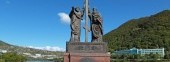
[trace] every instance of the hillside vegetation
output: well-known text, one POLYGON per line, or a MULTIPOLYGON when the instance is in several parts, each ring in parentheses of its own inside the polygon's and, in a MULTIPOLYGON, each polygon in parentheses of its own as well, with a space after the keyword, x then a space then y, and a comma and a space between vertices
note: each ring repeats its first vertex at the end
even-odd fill
POLYGON ((164 47, 166 51, 166 53, 170 51, 170 10, 165 10, 161 12, 154 15, 152 15, 148 17, 144 17, 142 18, 129 20, 129 21, 123 24, 119 27, 117 29, 113 30, 108 33, 104 35, 104 41, 107 41, 108 43, 109 52, 110 51, 126 49, 129 49, 134 47, 139 48, 162 48, 164 47))

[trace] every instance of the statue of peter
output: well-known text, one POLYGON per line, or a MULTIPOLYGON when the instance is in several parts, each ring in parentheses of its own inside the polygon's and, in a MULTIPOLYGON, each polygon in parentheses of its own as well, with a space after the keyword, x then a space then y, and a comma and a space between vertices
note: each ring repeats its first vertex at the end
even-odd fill
POLYGON ((70 26, 71 28, 71 35, 70 42, 80 42, 80 38, 81 26, 81 21, 84 13, 84 9, 82 10, 78 7, 74 8, 73 6, 72 9, 69 15, 69 16, 71 20, 70 26))

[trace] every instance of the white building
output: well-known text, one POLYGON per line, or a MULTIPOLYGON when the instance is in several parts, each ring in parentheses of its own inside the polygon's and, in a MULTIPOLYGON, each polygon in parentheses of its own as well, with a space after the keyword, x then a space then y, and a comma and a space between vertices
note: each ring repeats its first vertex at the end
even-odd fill
POLYGON ((160 49, 137 49, 137 54, 145 55, 146 54, 152 54, 150 53, 154 54, 158 54, 162 56, 163 58, 165 54, 164 50, 166 49, 162 48, 158 48, 160 49))
POLYGON ((7 53, 7 50, 4 50, 0 49, 0 53, 7 53))
POLYGON ((29 53, 23 53, 24 55, 31 56, 31 54, 29 53))
POLYGON ((164 57, 165 53, 164 51, 165 49, 164 48, 150 49, 143 49, 131 48, 133 49, 126 50, 114 51, 115 54, 138 54, 142 55, 149 54, 158 54, 162 57, 164 57))
POLYGON ((40 57, 41 57, 41 54, 35 54, 35 56, 40 57))

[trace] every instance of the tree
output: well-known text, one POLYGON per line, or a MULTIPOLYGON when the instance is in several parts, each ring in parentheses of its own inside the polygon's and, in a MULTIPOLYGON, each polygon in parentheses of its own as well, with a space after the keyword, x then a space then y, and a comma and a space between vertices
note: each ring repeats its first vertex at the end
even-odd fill
POLYGON ((134 54, 134 59, 140 59, 141 57, 141 55, 139 54, 134 54))
POLYGON ((26 58, 24 56, 14 53, 6 53, 2 55, 2 57, 5 61, 6 62, 22 62, 26 61, 26 58))
POLYGON ((164 59, 170 59, 170 55, 166 54, 164 57, 164 59))

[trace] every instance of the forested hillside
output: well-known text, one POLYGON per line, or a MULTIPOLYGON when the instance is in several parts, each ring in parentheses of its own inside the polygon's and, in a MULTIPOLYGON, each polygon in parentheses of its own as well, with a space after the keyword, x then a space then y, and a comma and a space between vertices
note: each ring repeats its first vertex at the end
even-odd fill
POLYGON ((166 51, 166 52, 170 51, 170 10, 165 10, 161 12, 154 15, 148 16, 150 17, 145 17, 138 19, 134 19, 130 20, 127 22, 123 24, 119 27, 117 29, 113 30, 110 32, 104 35, 104 41, 107 41, 108 43, 109 52, 110 51, 125 49, 129 49, 134 47, 139 48, 160 48, 164 47, 166 51))

